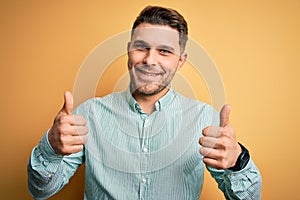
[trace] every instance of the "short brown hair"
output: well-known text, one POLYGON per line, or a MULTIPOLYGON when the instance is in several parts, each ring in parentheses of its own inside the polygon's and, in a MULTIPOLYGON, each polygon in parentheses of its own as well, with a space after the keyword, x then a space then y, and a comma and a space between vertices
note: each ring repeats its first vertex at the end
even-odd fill
POLYGON ((179 44, 182 52, 184 51, 186 44, 187 40, 188 30, 187 23, 182 15, 175 10, 170 8, 166 8, 157 6, 148 6, 142 10, 139 15, 134 22, 133 25, 131 34, 133 34, 134 30, 139 24, 143 23, 147 23, 157 25, 167 25, 175 29, 179 32, 179 44))

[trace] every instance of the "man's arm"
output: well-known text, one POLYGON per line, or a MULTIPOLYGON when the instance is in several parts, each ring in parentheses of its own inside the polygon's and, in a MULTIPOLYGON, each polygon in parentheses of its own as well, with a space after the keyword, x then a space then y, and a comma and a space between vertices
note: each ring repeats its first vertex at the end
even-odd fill
POLYGON ((66 184, 67 184, 70 178, 84 161, 84 144, 87 140, 87 134, 88 130, 86 126, 86 121, 81 115, 72 115, 73 105, 73 95, 69 92, 65 92, 64 96, 65 102, 63 107, 55 118, 53 125, 41 140, 39 145, 33 149, 28 165, 28 188, 33 197, 37 199, 44 199, 56 193, 66 184))
POLYGON ((206 166, 212 176, 216 181, 220 190, 222 191, 226 199, 233 200, 257 200, 261 199, 261 193, 262 181, 261 176, 258 169, 252 160, 250 160, 244 169, 235 172, 230 170, 218 170, 207 165, 206 166))
POLYGON ((62 189, 64 185, 66 185, 77 169, 84 161, 84 152, 83 150, 77 153, 72 154, 68 156, 63 156, 56 154, 50 145, 47 139, 48 134, 47 132, 41 140, 39 145, 33 149, 31 156, 28 162, 28 188, 31 195, 36 199, 44 199, 48 198, 56 193, 62 189))
POLYGON ((227 199, 253 199, 255 200, 260 199, 262 180, 259 172, 252 160, 247 159, 243 165, 237 167, 240 155, 243 155, 243 147, 237 142, 235 133, 229 122, 230 106, 228 105, 224 105, 220 113, 220 126, 209 126, 202 130, 203 137, 198 140, 201 146, 200 152, 203 156, 203 160, 211 174, 218 184, 227 199))

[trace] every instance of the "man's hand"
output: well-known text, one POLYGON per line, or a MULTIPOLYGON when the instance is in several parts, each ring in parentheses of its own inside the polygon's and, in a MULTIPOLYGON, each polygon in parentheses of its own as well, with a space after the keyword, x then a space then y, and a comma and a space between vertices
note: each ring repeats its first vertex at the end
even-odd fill
POLYGON ((64 93, 64 106, 60 111, 55 118, 53 125, 49 131, 48 135, 48 139, 52 147, 57 154, 63 155, 67 155, 81 151, 83 148, 83 144, 87 141, 87 137, 88 129, 86 126, 86 120, 82 116, 78 115, 72 115, 71 113, 73 109, 73 98, 72 93, 68 91, 64 93))
POLYGON ((231 127, 229 122, 230 106, 228 105, 224 105, 220 113, 220 126, 209 126, 202 130, 203 137, 199 138, 199 142, 202 146, 199 152, 204 156, 203 161, 206 164, 214 168, 219 169, 227 169, 234 166, 236 162, 238 157, 242 151, 240 146, 236 140, 236 137, 234 131, 231 127))

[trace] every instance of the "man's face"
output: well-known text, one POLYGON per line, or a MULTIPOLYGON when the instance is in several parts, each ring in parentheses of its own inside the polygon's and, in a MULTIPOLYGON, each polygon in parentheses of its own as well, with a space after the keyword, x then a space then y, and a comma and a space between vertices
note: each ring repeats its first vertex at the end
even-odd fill
POLYGON ((179 33, 174 29, 168 26, 160 25, 154 25, 146 23, 143 23, 136 27, 132 36, 131 41, 128 45, 128 67, 131 81, 130 85, 132 93, 137 92, 144 95, 153 95, 158 93, 163 90, 169 85, 175 74, 182 66, 186 59, 186 54, 181 55, 179 43, 179 33))

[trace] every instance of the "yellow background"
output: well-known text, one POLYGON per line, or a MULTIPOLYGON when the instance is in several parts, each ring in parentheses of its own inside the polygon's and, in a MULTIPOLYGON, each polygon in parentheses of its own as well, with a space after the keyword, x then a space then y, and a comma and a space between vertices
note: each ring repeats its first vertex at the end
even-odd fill
MULTIPOLYGON (((232 105, 231 122, 236 131, 239 140, 247 146, 260 170, 263 178, 263 199, 271 200, 290 199, 300 199, 299 190, 299 145, 300 83, 299 79, 300 71, 300 1, 296 0, 251 1, 157 1, 141 0, 119 1, 15 1, 2 1, 0 3, 0 24, 1 30, 0 51, 1 123, 0 129, 1 137, 1 199, 32 199, 27 191, 27 183, 26 164, 32 148, 37 144, 63 103, 63 91, 72 89, 80 65, 92 49, 110 36, 129 29, 140 10, 146 5, 163 5, 175 8, 183 14, 189 23, 190 36, 205 48, 218 67, 223 79, 228 103, 232 105)), ((83 167, 72 179, 71 183, 52 199, 82 199, 84 183, 83 167)), ((224 199, 211 177, 206 173, 202 199, 224 199)), ((203 100, 209 102, 210 100, 205 87, 203 87, 203 100)), ((125 64, 125 58, 121 58, 113 64, 125 64)), ((110 92, 97 90, 98 95, 110 92)), ((123 71, 127 66, 120 66, 123 71)))

